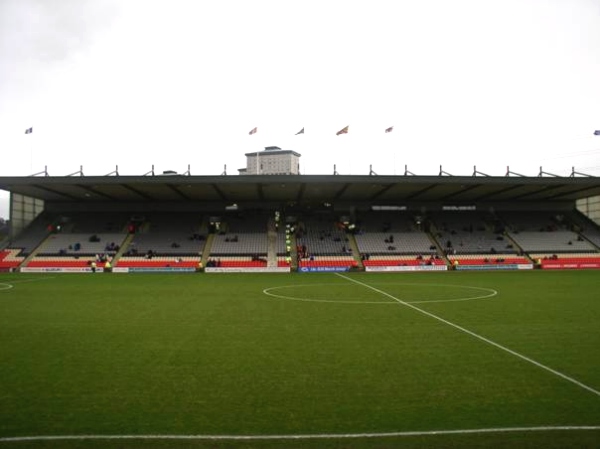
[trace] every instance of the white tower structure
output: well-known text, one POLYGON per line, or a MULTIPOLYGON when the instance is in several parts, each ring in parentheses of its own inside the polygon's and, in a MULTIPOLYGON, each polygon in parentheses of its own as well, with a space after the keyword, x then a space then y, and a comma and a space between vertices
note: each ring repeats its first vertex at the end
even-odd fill
POLYGON ((246 169, 239 169, 239 175, 279 175, 300 174, 299 163, 300 154, 290 150, 284 150, 275 146, 268 146, 263 151, 257 152, 246 153, 247 161, 246 169))

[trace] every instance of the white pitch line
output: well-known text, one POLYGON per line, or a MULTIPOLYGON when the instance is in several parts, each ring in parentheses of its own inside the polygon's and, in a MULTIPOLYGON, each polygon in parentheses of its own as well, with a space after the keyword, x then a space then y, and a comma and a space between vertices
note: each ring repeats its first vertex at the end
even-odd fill
MULTIPOLYGON (((344 304, 360 304, 377 305, 382 304, 391 305, 395 305, 397 301, 356 301, 334 300, 315 299, 280 295, 271 292, 274 290, 279 290, 289 288, 338 285, 340 284, 321 283, 317 284, 296 284, 270 287, 263 289, 263 294, 276 298, 307 302, 344 304)), ((418 286, 457 287, 485 291, 489 294, 483 296, 449 299, 414 301, 406 301, 404 302, 412 304, 427 303, 452 302, 460 302, 465 301, 490 299, 499 293, 495 290, 487 288, 468 286, 460 286, 448 284, 430 284, 398 283, 385 285, 418 286)))
POLYGON ((442 318, 432 313, 426 311, 414 305, 401 300, 386 292, 341 274, 335 273, 338 276, 369 289, 394 300, 404 306, 412 309, 461 331, 497 348, 502 350, 532 364, 574 384, 600 397, 600 391, 597 390, 571 377, 519 353, 491 340, 465 328, 442 318))
POLYGON ((0 283, 0 291, 4 291, 9 290, 15 287, 11 284, 5 283, 0 283))
POLYGON ((36 282, 48 279, 54 279, 54 277, 46 277, 42 278, 17 280, 13 280, 9 283, 0 282, 0 286, 4 285, 9 287, 5 288, 0 288, 0 291, 6 291, 10 290, 15 287, 14 286, 13 284, 17 284, 31 282, 36 282))
POLYGON ((43 277, 39 278, 19 279, 11 280, 10 283, 12 284, 16 284, 33 282, 37 282, 46 280, 51 279, 55 279, 55 277, 43 277))
POLYGON ((329 434, 263 435, 145 435, 73 435, 1 437, 0 442, 53 441, 59 441, 74 440, 78 441, 87 440, 217 440, 245 440, 249 441, 266 440, 296 440, 319 439, 347 439, 370 438, 401 437, 424 436, 477 434, 558 431, 583 431, 600 430, 600 426, 541 426, 537 427, 517 427, 445 430, 363 433, 329 434))

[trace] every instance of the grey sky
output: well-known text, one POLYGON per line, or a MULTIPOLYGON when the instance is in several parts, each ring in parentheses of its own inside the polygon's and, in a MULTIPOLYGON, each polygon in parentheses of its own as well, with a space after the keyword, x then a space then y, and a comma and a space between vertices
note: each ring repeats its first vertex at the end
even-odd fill
MULTIPOLYGON (((585 173, 600 175, 600 138, 592 135, 600 126, 600 4, 598 0, 473 0, 375 1, 308 0, 297 4, 272 0, 247 1, 59 0, 3 0, 0 4, 0 146, 3 150, 0 176, 24 176, 48 167, 50 175, 67 175, 83 167, 85 175, 104 175, 118 166, 121 174, 142 174, 151 169, 185 171, 190 163, 192 175, 220 175, 225 164, 231 176, 246 164, 244 154, 272 144, 301 153, 302 174, 329 174, 335 165, 344 174, 367 174, 370 163, 378 174, 403 174, 405 164, 416 174, 437 174, 440 164, 453 175, 471 174, 474 165, 490 175, 503 175, 507 165, 517 172, 536 176, 540 166, 552 173, 568 176, 572 166, 585 173), (350 133, 336 137, 335 132, 350 124, 350 133), (247 132, 256 126, 259 132, 250 137, 247 132), (24 135, 27 127, 34 127, 34 134, 24 135), (394 126, 393 133, 383 133, 388 126, 394 126), (305 135, 293 135, 304 126, 305 135)), ((6 194, 0 193, 0 216, 6 216, 6 194)))

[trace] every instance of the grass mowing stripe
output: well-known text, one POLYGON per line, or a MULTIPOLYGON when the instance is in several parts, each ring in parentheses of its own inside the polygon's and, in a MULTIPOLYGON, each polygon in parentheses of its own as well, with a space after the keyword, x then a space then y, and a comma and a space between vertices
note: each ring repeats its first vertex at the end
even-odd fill
POLYGON ((338 273, 334 273, 338 276, 356 284, 362 286, 378 293, 394 300, 399 304, 417 311, 461 331, 497 348, 517 357, 572 383, 600 397, 600 391, 597 390, 567 375, 547 366, 528 357, 467 329, 461 326, 444 319, 432 313, 426 311, 414 305, 401 300, 386 292, 377 288, 338 273))
POLYGON ((536 427, 491 428, 420 431, 369 433, 327 434, 270 435, 73 435, 10 437, 0 438, 0 442, 53 441, 82 440, 216 440, 229 440, 233 441, 240 440, 250 441, 267 440, 297 440, 320 439, 347 439, 370 438, 400 437, 446 435, 475 434, 503 433, 520 432, 577 431, 600 430, 600 426, 542 426, 536 427))

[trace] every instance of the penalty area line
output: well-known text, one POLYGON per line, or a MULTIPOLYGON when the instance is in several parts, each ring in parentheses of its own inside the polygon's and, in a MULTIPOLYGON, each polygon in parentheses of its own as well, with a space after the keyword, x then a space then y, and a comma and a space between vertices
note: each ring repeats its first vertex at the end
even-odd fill
POLYGON ((587 431, 600 430, 600 426, 541 426, 537 427, 519 427, 443 430, 365 433, 317 434, 275 435, 156 435, 58 435, 10 437, 1 437, 0 442, 55 441, 80 440, 251 440, 297 440, 320 439, 344 439, 377 438, 449 435, 485 434, 494 433, 519 433, 562 431, 587 431))
POLYGON ((593 388, 567 375, 545 365, 533 359, 480 335, 461 326, 456 324, 418 307, 410 303, 404 301, 384 291, 339 273, 334 273, 338 276, 351 282, 369 289, 394 300, 399 304, 412 309, 418 312, 454 328, 512 355, 530 363, 588 391, 600 397, 600 391, 593 388))

